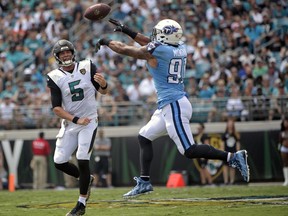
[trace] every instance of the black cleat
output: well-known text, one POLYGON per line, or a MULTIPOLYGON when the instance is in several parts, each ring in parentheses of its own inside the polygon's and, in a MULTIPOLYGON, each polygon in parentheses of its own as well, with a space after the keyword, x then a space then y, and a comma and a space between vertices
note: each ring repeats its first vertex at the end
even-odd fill
POLYGON ((86 208, 83 203, 82 203, 78 201, 76 205, 70 212, 65 215, 68 216, 77 216, 84 215, 85 213, 85 208, 86 208))

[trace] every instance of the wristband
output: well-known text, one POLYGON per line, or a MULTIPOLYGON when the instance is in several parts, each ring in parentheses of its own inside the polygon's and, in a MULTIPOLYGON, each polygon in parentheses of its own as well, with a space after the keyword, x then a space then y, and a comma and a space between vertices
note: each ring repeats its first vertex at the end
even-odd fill
POLYGON ((126 34, 132 38, 132 39, 136 39, 134 38, 136 37, 138 33, 133 31, 134 30, 132 30, 125 26, 122 30, 122 32, 126 34))
POLYGON ((107 89, 108 85, 107 81, 106 84, 104 87, 100 86, 102 90, 103 88, 103 90, 107 89))
POLYGON ((72 120, 73 123, 77 124, 77 122, 79 119, 79 117, 75 116, 72 120))

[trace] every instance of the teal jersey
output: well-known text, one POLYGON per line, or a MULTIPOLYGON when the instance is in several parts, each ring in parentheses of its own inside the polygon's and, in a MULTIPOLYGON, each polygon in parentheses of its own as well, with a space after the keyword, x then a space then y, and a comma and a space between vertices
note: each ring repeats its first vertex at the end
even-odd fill
POLYGON ((147 67, 154 80, 154 84, 157 92, 158 99, 157 101, 159 110, 166 105, 178 100, 187 94, 184 90, 184 85, 183 80, 185 76, 186 62, 187 54, 186 49, 184 45, 174 46, 163 44, 159 42, 150 42, 147 46, 147 50, 156 58, 158 63, 156 68, 154 68, 147 64, 147 67))

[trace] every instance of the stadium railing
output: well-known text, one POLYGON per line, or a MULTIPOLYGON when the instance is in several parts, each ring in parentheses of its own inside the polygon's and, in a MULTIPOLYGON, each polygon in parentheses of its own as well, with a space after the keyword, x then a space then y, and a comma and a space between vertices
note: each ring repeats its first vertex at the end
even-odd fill
MULTIPOLYGON (((213 99, 190 98, 193 109, 193 115, 190 123, 211 122, 222 122, 230 116, 234 117, 239 121, 259 121, 280 120, 283 116, 288 114, 288 96, 284 96, 276 98, 267 98, 259 96, 260 97, 242 97, 240 98, 244 107, 240 110, 235 109, 227 110, 226 105, 229 98, 213 99)), ((157 106, 156 104, 148 104, 142 101, 138 101, 136 102, 115 102, 116 108, 116 112, 111 116, 108 111, 111 110, 111 104, 100 104, 94 109, 98 109, 99 126, 129 126, 144 125, 150 118, 157 106)), ((48 128, 56 128, 60 127, 60 120, 52 111, 49 104, 36 107, 37 106, 19 106, 14 110, 13 117, 9 122, 0 119, 0 130, 25 129, 48 128), (1 122, 7 122, 4 124, 1 122)))

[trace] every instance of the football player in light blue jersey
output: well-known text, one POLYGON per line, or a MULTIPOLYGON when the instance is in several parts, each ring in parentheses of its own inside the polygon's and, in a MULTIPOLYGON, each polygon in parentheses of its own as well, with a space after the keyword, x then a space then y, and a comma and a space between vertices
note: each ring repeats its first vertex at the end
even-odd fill
POLYGON ((150 167, 153 155, 152 141, 166 134, 174 141, 180 153, 190 159, 196 158, 217 159, 225 161, 232 167, 238 168, 242 175, 245 181, 249 182, 249 168, 247 162, 247 154, 246 150, 239 151, 234 154, 216 149, 209 145, 197 145, 194 141, 189 123, 192 116, 192 106, 188 99, 184 90, 183 80, 185 75, 185 71, 187 54, 184 46, 181 41, 183 32, 181 27, 176 21, 169 19, 162 20, 154 27, 150 38, 140 33, 135 32, 118 21, 113 19, 108 20, 117 27, 113 31, 121 31, 129 36, 142 46, 141 47, 129 46, 123 43, 104 38, 100 39, 95 47, 98 51, 102 45, 105 45, 117 53, 133 57, 139 59, 145 59, 147 62, 147 67, 154 80, 158 98, 158 108, 154 113, 148 123, 140 129, 138 137, 140 148, 140 162, 141 170, 140 177, 134 177, 137 183, 135 187, 130 191, 122 196, 125 198, 129 198, 152 192, 153 188, 150 182, 150 167))
POLYGON ((185 95, 184 88, 183 79, 185 75, 186 59, 187 55, 186 50, 184 45, 174 46, 169 46, 157 41, 153 41, 148 44, 147 48, 150 53, 157 59, 158 64, 155 68, 147 64, 147 67, 151 74, 154 79, 155 89, 156 87, 158 98, 158 108, 161 109, 168 104, 172 103, 172 102, 181 98, 185 95))

